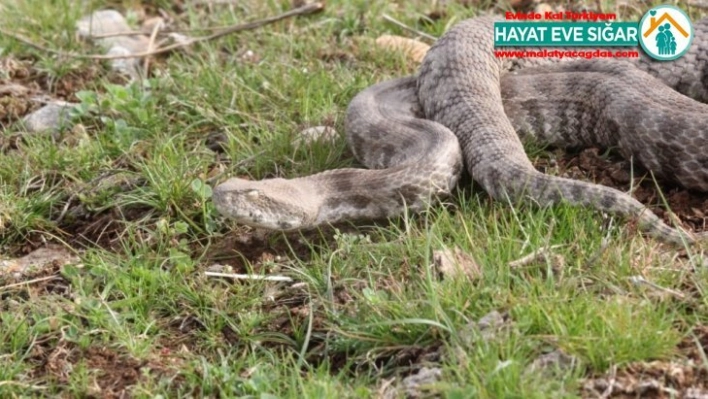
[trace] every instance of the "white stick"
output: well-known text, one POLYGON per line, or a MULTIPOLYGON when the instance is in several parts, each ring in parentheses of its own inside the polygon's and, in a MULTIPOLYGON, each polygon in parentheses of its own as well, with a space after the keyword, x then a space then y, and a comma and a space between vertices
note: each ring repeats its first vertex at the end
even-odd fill
POLYGON ((238 274, 233 274, 213 272, 206 271, 204 275, 211 277, 226 277, 236 279, 261 280, 269 281, 292 282, 293 280, 292 278, 285 276, 276 276, 260 275, 238 274))

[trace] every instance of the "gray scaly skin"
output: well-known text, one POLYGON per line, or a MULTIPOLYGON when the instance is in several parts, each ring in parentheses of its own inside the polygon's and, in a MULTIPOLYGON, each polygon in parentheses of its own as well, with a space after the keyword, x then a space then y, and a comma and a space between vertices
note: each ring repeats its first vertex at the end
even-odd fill
POLYGON ((347 139, 356 157, 371 170, 357 169, 338 169, 300 178, 251 181, 235 178, 230 179, 214 188, 212 199, 219 212, 241 223, 256 227, 283 231, 310 228, 321 224, 356 219, 377 219, 398 215, 406 208, 416 212, 424 209, 430 199, 447 195, 456 185, 462 170, 462 156, 457 139, 453 133, 442 125, 422 118, 415 92, 416 81, 414 77, 407 77, 377 84, 363 91, 353 99, 348 109, 346 120, 347 139))
POLYGON ((696 38, 689 53, 676 62, 657 63, 644 58, 634 62, 601 60, 505 60, 494 57, 492 19, 484 17, 466 20, 452 28, 428 52, 417 76, 376 84, 356 96, 348 107, 345 126, 349 143, 356 156, 370 170, 340 169, 300 178, 257 181, 231 179, 215 188, 213 198, 217 211, 244 224, 278 230, 302 229, 343 220, 384 218, 399 214, 407 208, 418 211, 433 200, 449 194, 460 176, 463 161, 471 175, 493 198, 513 202, 528 198, 544 206, 563 201, 637 219, 640 228, 669 243, 694 242, 694 238, 664 224, 655 214, 625 193, 604 186, 546 175, 535 170, 525 153, 518 135, 531 136, 558 146, 615 146, 660 176, 696 190, 708 191, 708 106, 674 92, 671 87, 700 100, 708 98, 706 89, 708 52, 708 20, 695 23, 696 38))

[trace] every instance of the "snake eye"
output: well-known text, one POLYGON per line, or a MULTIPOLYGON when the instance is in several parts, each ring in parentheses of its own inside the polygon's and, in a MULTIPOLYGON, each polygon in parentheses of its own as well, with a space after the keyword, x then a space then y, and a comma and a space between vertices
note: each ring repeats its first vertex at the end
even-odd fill
POLYGON ((259 191, 257 190, 250 190, 246 192, 245 191, 245 196, 249 199, 254 200, 259 198, 259 191))

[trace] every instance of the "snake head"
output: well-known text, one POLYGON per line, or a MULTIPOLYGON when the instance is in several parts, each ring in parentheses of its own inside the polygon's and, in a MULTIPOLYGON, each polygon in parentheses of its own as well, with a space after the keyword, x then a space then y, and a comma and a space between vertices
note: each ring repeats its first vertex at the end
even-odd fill
POLYGON ((212 200, 218 212, 227 217, 245 225, 272 230, 288 231, 309 227, 313 218, 308 213, 305 207, 295 199, 300 196, 299 189, 288 180, 284 179, 271 179, 259 181, 252 181, 236 178, 231 178, 213 189, 212 200))

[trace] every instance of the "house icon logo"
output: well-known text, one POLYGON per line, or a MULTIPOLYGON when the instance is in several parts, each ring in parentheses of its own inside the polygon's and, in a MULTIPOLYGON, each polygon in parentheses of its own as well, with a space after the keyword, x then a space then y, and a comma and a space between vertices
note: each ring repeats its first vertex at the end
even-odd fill
POLYGON ((668 5, 661 5, 652 9, 644 15, 639 24, 639 29, 641 33, 639 36, 640 45, 649 56, 658 60, 674 60, 682 56, 689 48, 694 36, 693 28, 689 17, 680 9, 676 7, 668 5))

